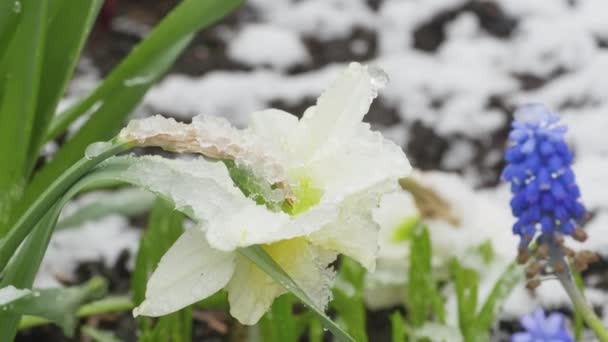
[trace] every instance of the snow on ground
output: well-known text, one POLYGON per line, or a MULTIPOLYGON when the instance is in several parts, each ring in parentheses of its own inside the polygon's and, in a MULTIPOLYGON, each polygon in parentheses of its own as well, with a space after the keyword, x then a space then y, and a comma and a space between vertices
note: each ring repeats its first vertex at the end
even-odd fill
MULTIPOLYGON (((557 0, 551 1, 505 0, 468 2, 463 0, 393 0, 375 1, 353 0, 252 0, 250 6, 256 14, 225 36, 229 57, 249 67, 244 70, 215 70, 198 77, 176 74, 169 75, 148 93, 139 111, 146 114, 164 113, 188 121, 193 115, 201 113, 224 116, 240 127, 246 125, 250 114, 278 102, 295 107, 320 93, 346 63, 341 60, 332 60, 322 65, 315 64, 315 54, 320 52, 318 44, 347 39, 354 56, 368 49, 372 57, 364 62, 381 66, 389 74, 391 82, 380 94, 379 101, 397 114, 397 122, 390 126, 378 126, 392 139, 406 148, 419 134, 420 127, 429 128, 434 134, 423 141, 423 145, 432 145, 441 138, 449 142, 437 158, 436 167, 461 172, 469 184, 482 184, 478 177, 483 170, 499 166, 510 111, 517 105, 528 102, 542 102, 560 112, 569 127, 568 138, 577 156, 575 166, 585 202, 596 216, 588 225, 590 240, 581 246, 608 256, 608 234, 604 233, 608 220, 608 133, 608 77, 608 21, 604 20, 608 4, 605 0, 557 0), (350 36, 355 29, 373 32, 373 42, 350 36), (321 42, 311 46, 310 39, 321 42), (379 4, 375 9, 367 3, 379 4)), ((538 304, 564 305, 566 297, 554 283, 548 281, 533 295, 521 288, 516 291, 505 306, 508 315, 517 315, 530 311, 538 304)), ((81 231, 62 232, 61 234, 97 234, 95 239, 112 239, 127 223, 118 218, 111 218, 96 229, 87 226, 81 231)), ((483 194, 503 203, 508 211, 508 190, 503 186, 483 190, 483 194)), ((593 289, 589 295, 592 300, 608 309, 608 296, 593 289)), ((86 252, 106 254, 111 259, 119 248, 120 238, 106 244, 113 249, 86 252)), ((52 243, 47 265, 60 263, 62 251, 54 251, 52 243)), ((454 244, 466 244, 467 237, 453 234, 454 244)), ((72 84, 78 90, 78 83, 88 84, 86 79, 72 84)))

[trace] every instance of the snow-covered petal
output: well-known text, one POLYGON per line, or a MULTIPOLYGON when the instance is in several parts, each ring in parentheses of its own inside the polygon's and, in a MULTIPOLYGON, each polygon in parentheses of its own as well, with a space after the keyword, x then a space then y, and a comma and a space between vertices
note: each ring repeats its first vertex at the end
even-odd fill
POLYGON ((156 146, 172 152, 185 152, 201 154, 214 159, 234 160, 240 165, 248 167, 258 176, 264 179, 270 184, 281 183, 286 183, 286 172, 282 164, 271 154, 267 152, 267 145, 262 137, 252 134, 246 130, 240 130, 232 126, 225 118, 206 115, 199 115, 193 118, 191 125, 177 122, 172 118, 167 118, 157 115, 149 118, 133 120, 120 132, 119 139, 125 142, 135 143, 139 146, 156 146))
POLYGON ((207 161, 203 158, 197 158, 190 160, 168 159, 157 156, 146 156, 140 157, 124 156, 111 158, 105 165, 113 163, 124 163, 129 167, 115 176, 116 178, 139 186, 172 201, 178 210, 185 212, 202 222, 212 221, 226 211, 233 212, 247 204, 248 200, 239 189, 235 187, 223 163, 207 161))
POLYGON ((393 179, 396 183, 398 178, 407 176, 411 170, 411 166, 401 148, 392 142, 386 139, 378 132, 371 131, 368 123, 360 123, 355 127, 356 138, 344 144, 333 154, 312 162, 305 167, 316 186, 323 189, 324 193, 321 202, 338 202, 351 194, 356 193, 385 180, 393 179))
POLYGON ((351 257, 356 260, 372 273, 375 269, 376 259, 378 248, 378 238, 379 226, 374 220, 372 216, 372 209, 377 207, 383 194, 397 189, 396 182, 389 180, 377 184, 369 188, 348 197, 341 203, 340 212, 337 220, 326 226, 322 229, 310 235, 308 239, 315 244, 328 249, 333 250, 351 257))
POLYGON ((221 217, 209 223, 207 233, 208 242, 216 248, 228 251, 243 247, 259 244, 268 244, 278 241, 308 235, 320 229, 337 218, 339 210, 338 206, 334 204, 327 204, 313 207, 306 212, 295 216, 290 216, 282 212, 273 212, 260 205, 251 205, 243 207, 237 212, 227 212, 221 217))
POLYGON ((172 201, 178 210, 185 212, 201 223, 206 232, 209 244, 218 250, 229 251, 256 244, 267 244, 277 241, 310 234, 337 218, 339 206, 331 203, 317 206, 302 214, 291 216, 283 212, 274 212, 245 196, 233 183, 224 164, 220 162, 214 162, 199 158, 190 160, 168 159, 157 156, 127 157, 116 157, 112 162, 117 163, 126 163, 130 166, 118 175, 119 179, 142 187, 172 201))
POLYGON ((367 112, 372 101, 377 95, 377 91, 387 83, 387 76, 379 69, 362 65, 358 63, 351 63, 346 71, 319 97, 315 106, 308 109, 300 121, 292 139, 292 147, 294 162, 300 161, 305 162, 331 153, 335 148, 342 146, 353 138, 360 123, 367 112))
POLYGON ((292 135, 298 124, 298 119, 296 116, 284 111, 276 109, 269 109, 252 113, 249 124, 248 129, 253 134, 262 137, 267 148, 271 150, 277 159, 283 162, 287 158, 285 154, 288 149, 288 143, 292 135))
POLYGON ((211 247, 206 241, 204 234, 198 229, 187 229, 162 258, 158 266, 147 283, 146 298, 134 311, 135 316, 140 315, 157 317, 176 311, 211 295, 224 287, 232 277, 235 267, 234 263, 235 254, 219 251, 211 247))
MULTIPOLYGON (((319 248, 312 245, 302 238, 281 241, 270 245, 262 246, 266 251, 294 280, 308 295, 319 308, 324 309, 331 297, 330 285, 335 275, 334 271, 327 266, 336 259, 336 254, 319 248)), ((239 255, 237 259, 235 272, 227 287, 231 315, 244 324, 255 324, 270 307, 275 298, 286 292, 281 286, 246 258, 239 255)))

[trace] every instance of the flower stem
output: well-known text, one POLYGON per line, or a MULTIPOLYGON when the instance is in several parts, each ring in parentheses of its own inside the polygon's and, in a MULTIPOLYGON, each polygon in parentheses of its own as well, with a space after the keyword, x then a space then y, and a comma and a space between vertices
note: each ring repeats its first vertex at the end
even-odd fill
POLYGON ((129 145, 123 142, 112 141, 98 151, 92 156, 87 156, 79 160, 56 179, 32 204, 12 227, 4 238, 0 242, 0 270, 4 270, 8 262, 19 246, 38 222, 53 205, 60 199, 63 194, 81 178, 101 162, 110 157, 131 148, 129 145))
POLYGON ((608 342, 608 332, 603 325, 601 320, 600 320, 577 287, 568 268, 568 269, 561 273, 557 273, 557 277, 566 291, 572 302, 575 310, 579 312, 589 327, 593 330, 600 342, 608 342))

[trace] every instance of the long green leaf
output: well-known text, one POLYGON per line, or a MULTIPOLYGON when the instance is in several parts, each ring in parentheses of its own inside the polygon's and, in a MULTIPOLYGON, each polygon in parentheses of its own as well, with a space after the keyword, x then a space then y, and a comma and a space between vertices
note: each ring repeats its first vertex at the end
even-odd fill
POLYGON ((520 266, 513 262, 504 271, 496 282, 492 290, 486 299, 482 307, 475 320, 478 329, 487 331, 491 328, 495 318, 496 312, 512 291, 515 286, 523 280, 523 272, 520 266))
POLYGON ((99 219, 111 214, 118 214, 130 217, 142 214, 149 210, 152 206, 155 198, 153 194, 139 189, 123 189, 106 194, 98 199, 93 203, 83 206, 70 215, 60 219, 56 228, 57 230, 79 226, 86 222, 99 219))
POLYGON ((298 341, 298 337, 296 326, 296 318, 293 312, 293 305, 296 299, 289 293, 281 296, 275 300, 270 309, 262 318, 258 324, 260 332, 260 340, 267 342, 294 342, 298 341))
MULTIPOLYGON (((83 305, 78 311, 76 315, 81 318, 94 315, 121 312, 133 309, 134 305, 129 296, 124 295, 120 296, 108 296, 102 299, 83 305)), ((36 316, 32 316, 24 315, 19 324, 19 330, 26 329, 41 325, 48 324, 49 320, 36 316)))
POLYGON ((122 126, 129 113, 135 108, 150 87, 161 77, 190 42, 196 32, 218 20, 238 6, 242 0, 216 0, 212 1, 184 0, 151 32, 107 78, 93 93, 52 121, 46 139, 55 137, 62 132, 77 118, 86 113, 91 113, 91 117, 75 136, 62 147, 51 161, 37 174, 26 192, 24 203, 28 205, 49 183, 82 156, 85 148, 92 142, 109 139, 122 126))
POLYGON ((323 325, 340 341, 355 341, 352 337, 328 317, 325 314, 320 308, 318 308, 310 298, 286 272, 259 246, 253 246, 245 248, 239 249, 239 252, 246 257, 272 278, 280 284, 287 290, 293 294, 305 304, 309 308, 319 316, 323 325))
POLYGON ((408 274, 408 281, 406 289, 406 300, 408 311, 407 319, 412 327, 421 327, 429 317, 433 310, 440 320, 444 320, 444 314, 443 303, 435 282, 432 276, 432 266, 431 262, 432 254, 430 236, 427 228, 419 222, 412 232, 412 236, 410 240, 410 266, 408 274))
POLYGON ((30 1, 21 5, 22 17, 2 62, 3 73, 0 80, 3 85, 0 106, 0 172, 0 216, 0 237, 6 233, 15 203, 21 198, 26 179, 25 174, 28 148, 34 122, 40 78, 40 73, 44 51, 47 13, 47 1, 30 1))
POLYGON ((52 15, 52 19, 48 26, 46 36, 46 44, 49 48, 44 51, 40 85, 36 110, 36 119, 33 125, 29 150, 29 164, 27 169, 28 175, 36 160, 49 124, 55 113, 56 108, 72 74, 82 49, 104 0, 54 0, 49 3, 55 8, 49 9, 52 15))
POLYGON ((43 217, 85 174, 102 161, 129 148, 126 144, 114 143, 103 143, 93 146, 96 154, 91 154, 82 158, 54 180, 34 202, 12 227, 7 235, 0 240, 0 270, 4 269, 8 261, 13 255, 19 246, 33 228, 43 217))
MULTIPOLYGON (((53 229, 62 206, 62 203, 58 203, 47 212, 11 259, 9 263, 3 271, 0 287, 12 285, 18 288, 31 288, 50 239, 53 229)), ((0 341, 12 341, 16 333, 21 316, 19 312, 0 311, 0 341)))
POLYGON ((368 341, 366 329, 366 309, 363 297, 363 290, 365 273, 365 269, 353 260, 347 257, 341 257, 340 269, 333 290, 334 298, 330 306, 335 309, 341 322, 342 322, 349 334, 358 342, 364 342, 368 341))
MULTIPOLYGON (((194 33, 220 19, 239 5, 241 0, 206 1, 194 0, 185 0, 172 11, 121 63, 94 92, 78 104, 59 115, 50 128, 48 135, 51 139, 66 129, 68 125, 100 101, 112 101, 111 94, 128 91, 132 88, 145 87, 151 85, 166 69, 177 56, 164 55, 164 52, 173 48, 175 43, 191 37, 194 33)), ((113 118, 125 119, 125 115, 117 114, 113 118)))
POLYGON ((392 337, 391 342, 404 342, 406 337, 405 323, 402 316, 400 312, 397 311, 390 315, 391 325, 392 337))
MULTIPOLYGON (((30 288, 33 282, 54 230, 60 211, 68 200, 87 187, 104 181, 103 174, 91 173, 73 184, 72 180, 77 180, 80 172, 85 172, 102 160, 122 149, 121 145, 108 144, 105 148, 100 148, 97 155, 86 158, 83 163, 75 166, 75 171, 61 177, 54 185, 57 185, 45 197, 40 199, 40 204, 27 211, 28 215, 19 221, 23 224, 12 229, 10 233, 18 232, 17 234, 29 234, 21 246, 11 258, 9 263, 2 271, 2 278, 0 282, 0 287, 11 285, 21 288, 30 288), (28 233, 29 221, 38 222, 33 231, 28 233), (39 222, 36 217, 39 213, 43 213, 39 222), (53 198, 55 194, 60 198, 53 198)), ((0 312, 0 341, 11 341, 15 336, 21 317, 21 313, 8 312, 0 312)), ((9 235, 2 242, 0 249, 1 255, 7 255, 9 251, 15 251, 19 236, 15 235, 9 235)))
POLYGON ((104 331, 87 326, 83 326, 81 330, 84 335, 90 337, 93 341, 98 342, 124 342, 116 337, 113 333, 108 331, 104 331))
POLYGON ((450 270, 451 270, 457 297, 458 314, 458 318, 460 330, 465 342, 472 342, 477 341, 479 336, 488 333, 485 331, 479 330, 475 320, 476 316, 478 295, 478 275, 475 270, 461 266, 457 259, 452 259, 450 263, 450 270))
POLYGON ((76 313, 82 304, 93 299, 99 298, 105 294, 107 290, 107 281, 97 276, 81 286, 66 288, 44 289, 31 291, 30 294, 6 305, 0 306, 0 311, 25 315, 32 315, 45 318, 61 326, 66 335, 72 336, 77 322, 77 317, 76 313))

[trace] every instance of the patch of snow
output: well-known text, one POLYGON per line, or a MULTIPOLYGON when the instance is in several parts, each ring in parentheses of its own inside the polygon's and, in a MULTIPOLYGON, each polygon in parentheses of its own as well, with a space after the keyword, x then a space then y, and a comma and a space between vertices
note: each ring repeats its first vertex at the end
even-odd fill
POLYGON ((251 66, 271 66, 276 69, 283 70, 296 65, 306 64, 311 59, 306 48, 297 34, 279 27, 267 24, 253 24, 245 26, 229 43, 228 48, 228 56, 235 60, 251 66))
POLYGON ((125 250, 129 251, 131 258, 135 255, 139 241, 140 232, 130 227, 127 218, 115 215, 111 215, 97 221, 89 222, 78 228, 62 230, 57 232, 53 235, 37 276, 34 286, 42 288, 62 286, 56 278, 71 279, 75 268, 79 263, 87 261, 101 261, 109 267, 113 266, 121 252, 125 250))

